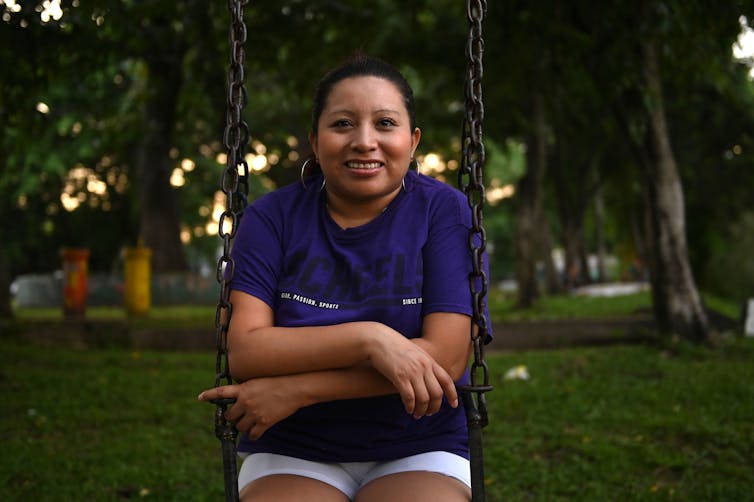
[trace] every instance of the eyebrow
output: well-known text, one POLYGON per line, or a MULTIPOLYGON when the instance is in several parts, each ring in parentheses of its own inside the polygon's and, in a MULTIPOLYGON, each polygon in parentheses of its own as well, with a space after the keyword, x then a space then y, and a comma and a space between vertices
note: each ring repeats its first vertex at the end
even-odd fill
MULTIPOLYGON (((326 115, 341 114, 349 114, 351 115, 355 113, 352 109, 343 108, 341 109, 336 109, 325 113, 326 115)), ((384 113, 400 115, 401 111, 394 109, 386 108, 382 108, 371 112, 374 114, 382 114, 384 113)))

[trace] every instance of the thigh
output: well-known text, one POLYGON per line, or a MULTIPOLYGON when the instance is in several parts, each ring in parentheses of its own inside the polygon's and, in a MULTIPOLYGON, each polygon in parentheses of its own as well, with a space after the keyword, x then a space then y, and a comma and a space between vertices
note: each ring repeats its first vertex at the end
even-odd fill
POLYGON ((420 471, 410 471, 387 475, 373 480, 366 484, 357 494, 354 502, 382 502, 386 501, 397 502, 467 502, 471 500, 471 491, 466 485, 454 478, 439 473, 420 471))
POLYGON ((255 502, 259 501, 268 502, 272 501, 279 502, 311 502, 315 501, 330 502, 348 502, 348 497, 340 490, 328 484, 318 480, 302 476, 283 474, 275 474, 259 478, 246 485, 239 494, 241 502, 255 502))

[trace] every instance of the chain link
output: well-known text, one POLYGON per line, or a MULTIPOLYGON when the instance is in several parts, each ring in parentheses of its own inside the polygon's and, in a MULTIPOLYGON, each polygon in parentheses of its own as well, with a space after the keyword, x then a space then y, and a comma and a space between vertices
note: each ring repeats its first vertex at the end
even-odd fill
MULTIPOLYGON (((223 140, 226 151, 226 163, 221 180, 221 189, 225 197, 225 208, 219 219, 218 233, 223 243, 222 253, 217 262, 216 276, 220 291, 215 314, 216 348, 215 387, 232 383, 229 365, 227 338, 233 308, 230 299, 230 284, 235 272, 235 263, 231 255, 231 246, 240 222, 241 215, 248 202, 248 179, 249 169, 245 159, 245 150, 250 138, 248 126, 241 116, 247 102, 247 93, 244 82, 245 47, 247 31, 243 18, 243 8, 250 0, 228 0, 230 15, 230 51, 231 61, 228 68, 226 124, 223 136, 223 140)), ((226 500, 238 501, 236 457, 236 441, 238 433, 233 423, 225 419, 225 412, 234 399, 218 399, 212 402, 216 405, 215 420, 215 433, 222 444, 226 500)))
POLYGON ((484 341, 490 332, 485 312, 485 300, 488 288, 488 280, 483 261, 486 247, 486 234, 483 224, 483 211, 485 196, 483 173, 485 158, 485 152, 482 140, 482 126, 484 115, 482 88, 484 41, 482 37, 482 22, 487 8, 486 0, 467 0, 467 11, 470 27, 466 48, 468 63, 465 88, 465 115, 462 134, 462 160, 459 175, 459 185, 466 195, 472 212, 472 224, 469 235, 469 246, 472 256, 473 270, 469 277, 469 285, 472 297, 473 313, 471 331, 474 358, 470 370, 470 385, 464 389, 477 394, 477 401, 482 427, 487 425, 488 420, 484 392, 491 390, 488 367, 484 357, 484 341))
POLYGON ((465 114, 462 133, 462 160, 458 178, 459 186, 466 194, 472 213, 472 220, 468 243, 472 258, 473 269, 469 276, 469 286, 472 298, 473 315, 470 325, 470 333, 473 350, 473 360, 470 370, 470 385, 458 386, 466 411, 469 436, 472 502, 486 501, 482 428, 489 423, 485 397, 485 392, 492 390, 489 380, 489 371, 484 358, 484 344, 489 332, 484 306, 488 283, 483 261, 486 244, 486 235, 483 225, 483 210, 485 195, 483 176, 485 153, 482 137, 482 126, 484 115, 482 95, 482 77, 483 73, 482 58, 484 47, 482 35, 482 22, 487 8, 485 0, 467 0, 467 15, 469 22, 469 35, 466 47, 468 62, 465 90, 465 114))

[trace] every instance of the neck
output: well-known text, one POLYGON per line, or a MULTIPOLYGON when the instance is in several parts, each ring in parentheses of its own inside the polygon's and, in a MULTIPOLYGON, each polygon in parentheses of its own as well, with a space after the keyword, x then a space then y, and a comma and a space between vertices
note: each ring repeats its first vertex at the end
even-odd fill
POLYGON ((355 201, 341 197, 328 191, 326 195, 327 210, 334 221, 343 229, 351 228, 363 225, 370 222, 384 212, 392 201, 399 194, 402 187, 397 187, 399 188, 387 195, 378 198, 361 201, 355 201))

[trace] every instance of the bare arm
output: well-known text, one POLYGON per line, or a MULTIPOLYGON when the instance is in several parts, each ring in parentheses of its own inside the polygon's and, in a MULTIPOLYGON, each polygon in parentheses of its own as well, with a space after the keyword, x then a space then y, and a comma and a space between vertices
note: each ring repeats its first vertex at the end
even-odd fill
MULTIPOLYGON (((267 304, 245 292, 232 291, 231 298, 234 308, 229 334, 229 354, 231 370, 235 379, 240 381, 261 376, 276 376, 305 372, 348 367, 368 361, 375 357, 375 352, 386 349, 390 344, 406 340, 403 336, 381 323, 365 321, 333 325, 290 328, 274 327, 274 314, 267 304)), ((467 315, 450 313, 432 313, 423 318, 422 338, 411 340, 425 350, 455 379, 459 378, 465 367, 469 356, 470 346, 468 333, 469 319, 467 315)))
MULTIPOLYGON (((237 401, 226 414, 227 418, 236 424, 237 428, 253 439, 259 438, 267 429, 305 406, 327 401, 395 394, 396 388, 391 382, 371 366, 361 365, 349 368, 270 377, 252 378, 240 384, 219 387, 205 391, 199 396, 200 400, 210 401, 216 398, 233 398, 237 401)), ((434 362, 433 373, 427 375, 423 386, 416 386, 422 390, 426 385, 427 393, 418 392, 414 401, 407 401, 402 394, 405 410, 416 418, 436 413, 442 404, 443 395, 447 397, 449 404, 455 408, 458 404, 458 398, 452 379, 434 362)))
POLYGON ((232 375, 238 382, 257 377, 277 376, 354 366, 368 361, 382 338, 384 343, 389 339, 397 339, 400 334, 377 322, 354 322, 335 325, 288 328, 274 326, 274 313, 267 304, 255 297, 239 291, 232 291, 230 300, 234 307, 228 335, 229 359, 232 375))
POLYGON ((468 332, 469 320, 466 315, 447 313, 433 313, 424 318, 422 338, 409 340, 396 332, 379 331, 388 328, 378 323, 351 323, 328 327, 276 328, 271 325, 272 313, 268 306, 259 300, 243 293, 236 293, 233 299, 235 309, 245 315, 235 317, 237 325, 251 323, 255 328, 233 331, 231 361, 234 377, 241 380, 242 384, 211 389, 201 394, 199 399, 210 400, 220 397, 236 398, 237 402, 228 413, 228 418, 253 438, 258 437, 268 428, 302 407, 319 402, 399 393, 407 411, 417 417, 436 413, 445 395, 452 406, 457 406, 457 396, 453 382, 462 374, 467 362, 470 348, 468 332), (338 347, 345 338, 356 338, 363 336, 368 340, 365 345, 349 345, 350 340, 338 347), (368 343, 371 329, 376 330, 378 340, 384 343, 368 343), (339 353, 347 346, 352 352, 348 354, 339 353), (327 338, 325 343, 315 335, 323 335, 327 338), (401 350, 392 350, 397 343, 401 350), (250 312, 257 317, 249 319, 250 312), (392 339, 394 333, 399 337, 392 339))
MULTIPOLYGON (((270 306, 258 299, 245 293, 235 291, 230 296, 235 309, 231 321, 228 344, 231 373, 235 380, 242 382, 255 378, 291 375, 369 365, 386 378, 400 395, 407 412, 424 414, 435 403, 439 406, 443 393, 454 396, 453 380, 442 366, 427 352, 427 348, 443 354, 442 347, 436 349, 431 342, 421 346, 385 325, 377 322, 355 322, 336 325, 288 328, 273 326, 274 316, 270 306)), ((363 388, 360 398, 385 393, 382 387, 376 392, 368 385, 363 388)), ((346 382, 358 388, 360 379, 346 382)), ((341 398, 336 396, 329 399, 323 398, 318 401, 341 398)))
POLYGON ((421 347, 441 365, 455 381, 461 377, 467 366, 472 348, 471 344, 470 331, 471 322, 469 316, 463 314, 438 312, 429 314, 423 318, 422 337, 411 340, 421 347))

